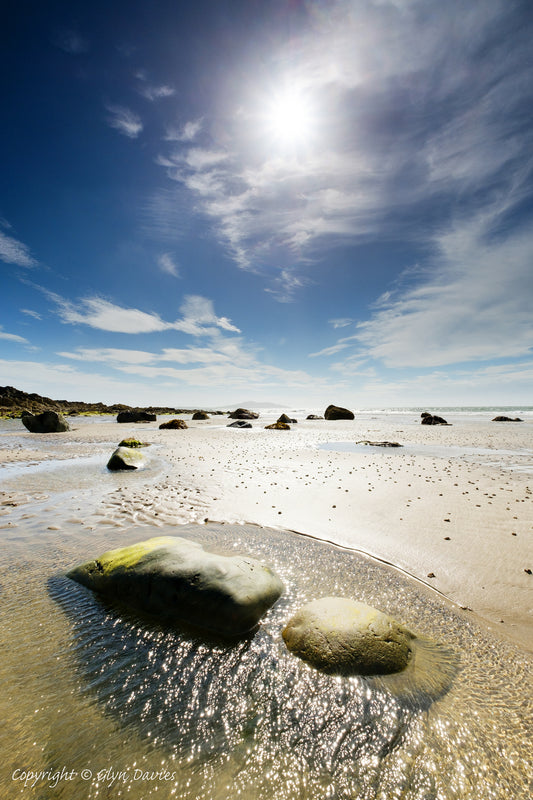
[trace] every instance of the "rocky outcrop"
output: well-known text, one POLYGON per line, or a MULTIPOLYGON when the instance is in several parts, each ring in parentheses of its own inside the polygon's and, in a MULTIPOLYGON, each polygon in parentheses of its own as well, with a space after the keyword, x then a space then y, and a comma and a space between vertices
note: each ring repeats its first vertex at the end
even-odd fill
POLYGON ((253 427, 251 423, 245 420, 237 420, 227 425, 227 427, 233 428, 248 429, 253 427))
POLYGON ((28 413, 23 413, 21 420, 24 426, 32 433, 47 433, 64 432, 70 430, 70 426, 63 416, 55 411, 48 410, 36 415, 28 413))
POLYGON ((423 412, 421 415, 421 424, 426 425, 449 425, 449 423, 443 418, 437 415, 433 415, 428 412, 423 412))
POLYGON ((365 604, 341 597, 326 597, 306 604, 292 618, 283 631, 283 638, 290 651, 322 671, 335 674, 381 675, 404 670, 410 659, 414 635, 392 618, 365 604))
POLYGON ((119 412, 117 416, 117 423, 132 423, 156 421, 156 415, 140 409, 134 410, 127 410, 119 412))
POLYGON ((314 414, 309 414, 306 419, 309 420, 322 420, 325 418, 314 414))
POLYGON ((240 636, 253 629, 267 610, 274 604, 283 592, 283 584, 274 571, 256 560, 243 555, 223 556, 205 551, 200 544, 183 538, 170 536, 153 538, 130 546, 106 552, 97 559, 83 564, 70 571, 66 576, 92 590, 135 609, 146 612, 166 621, 179 621, 227 636, 240 636))
POLYGON ((187 429, 188 427, 185 421, 181 419, 175 419, 168 421, 159 425, 159 429, 187 429))
POLYGON ((280 430, 290 430, 290 425, 284 422, 276 421, 278 422, 265 426, 265 429, 280 430))
POLYGON ((192 416, 192 420, 209 420, 210 418, 206 411, 196 411, 192 416))
POLYGON ((354 416, 353 412, 345 408, 334 406, 336 405, 329 405, 325 411, 324 416, 326 420, 353 420, 354 416))
POLYGON ((144 455, 139 448, 119 446, 114 452, 107 463, 107 468, 112 471, 127 470, 132 470, 140 468, 146 465, 146 460, 144 455))
POLYGON ((227 416, 231 419, 259 419, 259 413, 248 410, 248 409, 239 408, 232 412, 227 416))
POLYGON ((289 417, 284 413, 278 418, 277 422, 282 422, 288 424, 296 424, 298 421, 289 417))
POLYGON ((522 422, 523 420, 519 418, 512 418, 505 416, 497 416, 491 421, 500 422, 522 422))

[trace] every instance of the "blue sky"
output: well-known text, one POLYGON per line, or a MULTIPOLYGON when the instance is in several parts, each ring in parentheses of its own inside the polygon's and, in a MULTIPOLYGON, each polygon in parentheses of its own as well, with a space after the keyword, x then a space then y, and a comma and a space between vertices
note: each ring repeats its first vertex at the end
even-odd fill
POLYGON ((220 405, 249 398, 309 407, 331 402, 359 406, 533 404, 533 136, 533 7, 528 0, 329 0, 250 0, 35 2, 8 0, 2 14, 0 222, 0 383, 58 398, 137 404, 220 405))

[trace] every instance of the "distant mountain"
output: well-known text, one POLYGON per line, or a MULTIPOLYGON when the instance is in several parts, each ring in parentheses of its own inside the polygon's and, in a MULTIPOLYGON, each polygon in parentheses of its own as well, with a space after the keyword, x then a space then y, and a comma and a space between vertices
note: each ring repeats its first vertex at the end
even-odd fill
POLYGON ((288 405, 280 402, 272 402, 253 400, 249 400, 233 404, 227 404, 227 407, 234 409, 241 408, 251 409, 264 408, 269 408, 276 409, 288 407, 288 405))

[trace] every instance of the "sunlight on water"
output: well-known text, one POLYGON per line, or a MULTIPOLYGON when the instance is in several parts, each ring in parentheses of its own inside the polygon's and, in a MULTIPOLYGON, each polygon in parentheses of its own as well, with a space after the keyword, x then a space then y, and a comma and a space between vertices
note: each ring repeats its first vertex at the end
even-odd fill
POLYGON ((9 739, 3 743, 2 796, 81 799, 165 797, 186 800, 220 800, 237 797, 253 800, 339 799, 494 800, 529 797, 531 716, 526 704, 530 659, 514 647, 501 642, 417 584, 368 558, 297 535, 249 526, 191 526, 156 530, 197 539, 214 551, 248 553, 270 563, 283 578, 287 590, 254 634, 236 644, 207 638, 183 629, 165 629, 103 602, 87 590, 65 578, 62 571, 110 546, 146 538, 147 528, 92 533, 93 540, 71 531, 36 538, 37 524, 25 531, 27 553, 29 541, 36 542, 27 558, 10 551, 2 572, 4 654, 0 669, 7 691, 0 708, 9 739), (436 641, 434 670, 447 669, 447 680, 432 698, 425 681, 415 675, 408 692, 388 680, 327 676, 302 663, 285 649, 280 629, 298 607, 310 599, 330 594, 348 595, 388 612, 414 631, 436 641), (38 794, 12 777, 16 769, 49 771, 49 777, 39 783, 38 794), (51 785, 62 767, 72 773, 51 785))

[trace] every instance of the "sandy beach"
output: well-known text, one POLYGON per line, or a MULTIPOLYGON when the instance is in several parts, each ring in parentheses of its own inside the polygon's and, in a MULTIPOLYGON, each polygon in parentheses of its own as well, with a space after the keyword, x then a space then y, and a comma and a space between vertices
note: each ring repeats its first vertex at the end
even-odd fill
POLYGON ((0 522, 4 528, 22 524, 21 509, 30 512, 43 493, 50 499, 43 514, 47 527, 93 529, 98 525, 125 530, 133 524, 152 527, 169 523, 178 525, 208 520, 235 523, 250 523, 290 530, 368 553, 403 570, 486 622, 497 637, 508 637, 525 650, 533 650, 533 547, 533 420, 500 424, 481 417, 449 416, 450 426, 421 426, 417 414, 359 414, 354 421, 298 421, 289 432, 263 429, 277 417, 263 414, 250 431, 230 429, 226 417, 213 417, 207 421, 193 421, 185 415, 188 431, 159 430, 159 423, 119 424, 110 418, 95 419, 73 418, 70 433, 41 436, 26 433, 17 421, 2 439, 0 478, 4 478, 0 522), (153 444, 149 454, 159 469, 132 473, 101 474, 108 453, 127 434, 153 444), (91 488, 91 463, 100 471, 99 485, 83 503, 83 512, 73 516, 73 509, 79 499, 74 489, 91 488), (76 459, 88 464, 82 477, 69 478, 60 463, 74 464, 76 459), (402 448, 381 448, 355 444, 362 440, 399 442, 402 448), (61 503, 54 507, 53 490, 63 492, 61 503), (40 469, 52 460, 54 470, 40 469), (72 492, 72 504, 64 495, 72 492))

